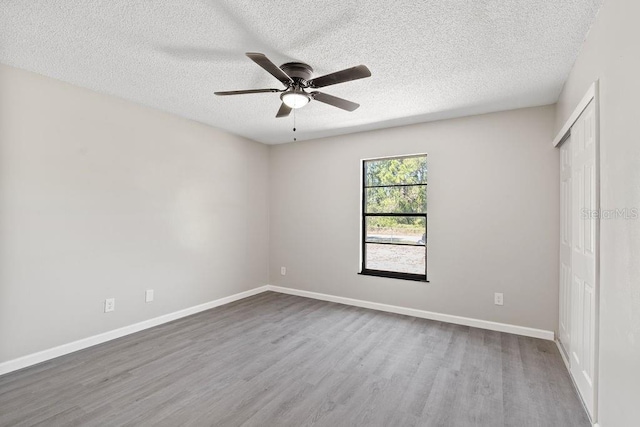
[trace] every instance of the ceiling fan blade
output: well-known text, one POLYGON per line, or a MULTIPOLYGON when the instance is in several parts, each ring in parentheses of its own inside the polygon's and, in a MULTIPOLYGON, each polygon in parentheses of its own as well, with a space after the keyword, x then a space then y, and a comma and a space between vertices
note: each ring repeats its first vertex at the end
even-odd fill
POLYGON ((283 102, 280 108, 277 113, 276 118, 285 117, 289 116, 289 113, 290 115, 292 109, 283 102))
POLYGON ((313 99, 348 111, 353 111, 357 109, 360 105, 356 103, 337 97, 324 93, 316 91, 311 93, 313 99))
POLYGON ((290 76, 289 76, 265 56, 265 54, 248 52, 246 55, 248 57, 280 81, 286 86, 293 82, 290 76))
POLYGON ((283 92, 283 90, 275 89, 252 89, 250 90, 246 90, 228 91, 214 92, 215 95, 221 96, 234 95, 249 94, 260 93, 279 92, 283 92))
POLYGON ((318 88, 364 78, 372 76, 370 70, 364 65, 360 65, 354 67, 329 74, 312 79, 308 82, 309 87, 318 88))

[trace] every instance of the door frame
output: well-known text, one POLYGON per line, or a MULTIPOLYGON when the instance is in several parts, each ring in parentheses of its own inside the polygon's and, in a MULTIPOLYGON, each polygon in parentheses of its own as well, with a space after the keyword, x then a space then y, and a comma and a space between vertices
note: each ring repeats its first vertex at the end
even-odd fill
MULTIPOLYGON (((595 182, 596 206, 596 210, 600 211, 601 184, 600 175, 600 159, 601 155, 600 136, 600 101, 599 80, 595 80, 590 86, 586 93, 578 104, 553 141, 553 147, 558 148, 569 137, 571 128, 592 100, 594 102, 596 126, 595 135, 596 153, 595 151, 596 175, 595 182)), ((591 422, 597 425, 598 417, 599 385, 599 351, 600 311, 600 217, 595 218, 595 242, 596 246, 595 261, 595 305, 594 358, 594 395, 593 412, 591 422)), ((559 350, 571 377, 573 382, 569 361, 565 357, 560 345, 556 340, 559 350)), ((588 413, 585 405, 585 411, 588 413)))

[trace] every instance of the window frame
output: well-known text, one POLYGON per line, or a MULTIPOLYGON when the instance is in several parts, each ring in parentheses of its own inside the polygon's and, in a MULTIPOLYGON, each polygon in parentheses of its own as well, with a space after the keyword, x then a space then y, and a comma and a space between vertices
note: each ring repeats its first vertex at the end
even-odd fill
POLYGON ((427 192, 428 183, 414 184, 398 184, 386 185, 366 186, 366 164, 371 161, 401 159, 416 157, 427 157, 426 153, 421 154, 417 154, 383 157, 365 159, 361 160, 361 253, 360 274, 364 275, 407 280, 424 282, 428 282, 427 277, 428 266, 427 235, 428 225, 427 212, 421 213, 367 213, 366 188, 424 186, 427 192), (425 274, 420 274, 408 273, 385 270, 366 269, 366 244, 377 244, 403 246, 424 246, 425 274), (367 237, 366 222, 368 217, 415 217, 424 218, 425 222, 425 241, 423 245, 410 245, 398 243, 386 242, 367 242, 367 237))

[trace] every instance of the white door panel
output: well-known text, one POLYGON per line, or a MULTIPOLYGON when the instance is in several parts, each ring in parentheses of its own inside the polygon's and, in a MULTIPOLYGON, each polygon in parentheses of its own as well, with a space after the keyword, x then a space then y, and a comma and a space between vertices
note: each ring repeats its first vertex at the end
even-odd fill
POLYGON ((570 345, 570 369, 588 411, 593 414, 595 392, 594 387, 595 358, 596 296, 596 247, 597 201, 596 176, 595 109, 592 101, 578 119, 571 129, 571 164, 572 206, 571 225, 572 233, 570 269, 571 281, 571 322, 569 327, 570 345))
POLYGON ((561 197, 560 202, 561 213, 560 236, 560 279, 559 302, 559 342, 568 358, 571 350, 571 307, 572 275, 571 271, 572 241, 572 220, 573 216, 572 209, 572 182, 571 163, 572 159, 571 148, 571 137, 569 137, 560 148, 560 175, 561 179, 560 188, 560 193, 561 197))

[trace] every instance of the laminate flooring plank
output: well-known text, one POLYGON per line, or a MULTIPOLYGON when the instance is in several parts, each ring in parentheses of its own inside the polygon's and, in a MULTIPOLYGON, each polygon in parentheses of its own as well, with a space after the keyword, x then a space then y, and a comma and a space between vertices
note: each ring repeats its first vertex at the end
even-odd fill
POLYGON ((451 414, 452 425, 472 425, 476 426, 491 425, 504 425, 502 394, 501 353, 495 345, 486 345, 485 336, 493 332, 471 328, 469 331, 458 379, 458 384, 454 401, 454 407, 465 408, 465 411, 457 411, 451 414))
POLYGON ((372 413, 376 408, 376 402, 379 402, 383 394, 387 393, 389 380, 382 378, 373 376, 369 376, 361 379, 353 394, 347 404, 340 404, 337 409, 329 414, 319 425, 328 426, 366 426, 370 425, 370 419, 374 416, 372 413))
POLYGON ((512 427, 541 425, 541 419, 540 408, 532 398, 531 389, 528 377, 526 376, 520 351, 519 341, 518 337, 514 335, 504 334, 502 338, 502 367, 503 389, 503 409, 505 416, 505 425, 512 427))
POLYGON ((426 404, 441 367, 441 360, 432 357, 426 353, 421 361, 414 375, 411 376, 409 382, 401 395, 401 401, 398 408, 401 412, 409 414, 418 418, 422 416, 426 404))
POLYGON ((440 367, 435 377, 432 385, 421 416, 422 423, 426 426, 454 426, 454 419, 458 411, 466 411, 466 408, 455 407, 456 391, 460 386, 459 372, 446 367, 440 367))
POLYGON ((114 340, 0 377, 0 426, 286 426, 586 426, 590 425, 559 354, 553 342, 416 318, 294 296, 267 292, 114 340))
MULTIPOLYGON (((312 385, 308 393, 303 394, 302 399, 286 413, 284 413, 273 425, 295 427, 307 424, 316 424, 337 407, 337 401, 344 402, 348 402, 354 393, 351 391, 362 384, 362 378, 358 378, 354 375, 349 375, 336 371, 331 371, 324 376, 316 385, 312 385)), ((262 413, 258 412, 242 426, 263 426, 264 424, 261 417, 262 413)))

